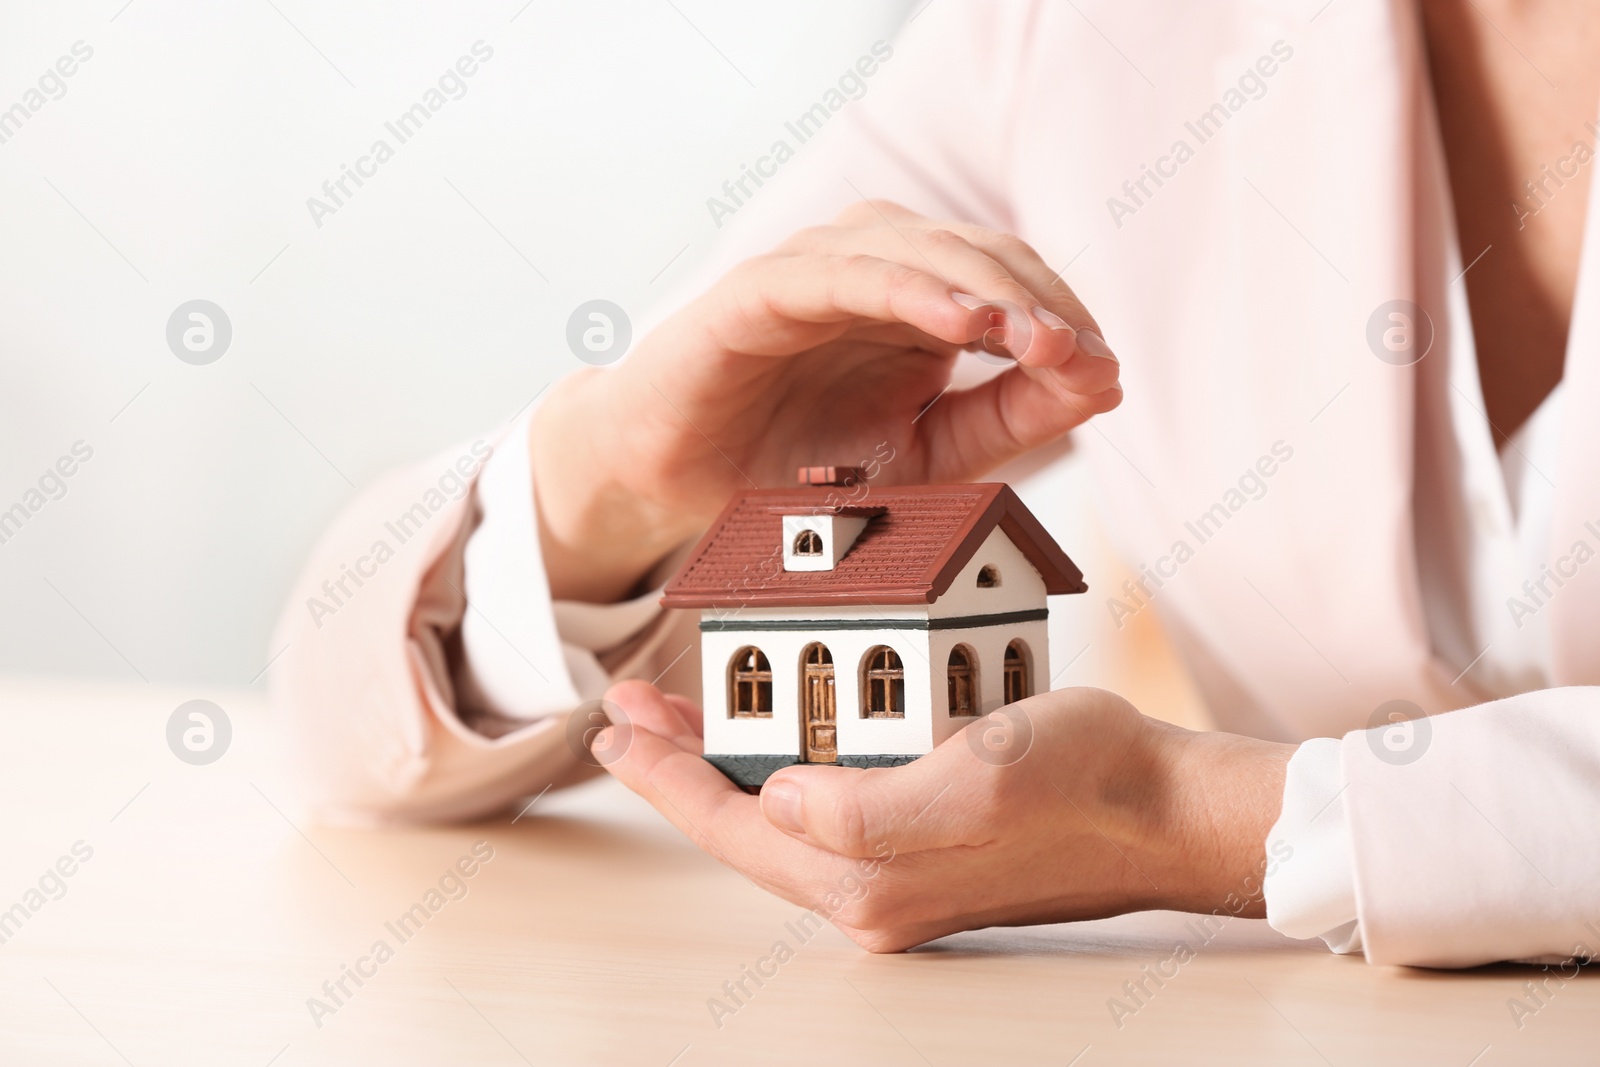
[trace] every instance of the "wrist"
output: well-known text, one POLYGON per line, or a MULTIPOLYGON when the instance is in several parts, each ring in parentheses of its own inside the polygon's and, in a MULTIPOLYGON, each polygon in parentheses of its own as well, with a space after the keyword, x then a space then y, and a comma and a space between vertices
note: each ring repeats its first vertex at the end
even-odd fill
POLYGON ((553 599, 607 604, 626 598, 655 565, 695 532, 684 521, 642 496, 613 472, 604 443, 618 440, 603 424, 605 405, 585 405, 585 374, 565 378, 552 389, 553 394, 532 418, 527 441, 541 551, 553 599))
POLYGON ((1164 906, 1177 910, 1226 913, 1244 917, 1264 917, 1264 874, 1267 863, 1267 836, 1280 813, 1287 763, 1296 746, 1217 732, 1193 732, 1167 728, 1164 740, 1171 792, 1162 835, 1168 878, 1160 880, 1168 898, 1164 906))

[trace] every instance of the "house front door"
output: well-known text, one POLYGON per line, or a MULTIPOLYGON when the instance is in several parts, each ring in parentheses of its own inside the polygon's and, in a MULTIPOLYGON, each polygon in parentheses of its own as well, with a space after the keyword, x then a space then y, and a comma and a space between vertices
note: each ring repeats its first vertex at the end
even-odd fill
POLYGON ((802 720, 804 761, 816 763, 837 763, 835 683, 835 673, 830 651, 823 644, 817 643, 807 647, 803 655, 802 702, 802 720))

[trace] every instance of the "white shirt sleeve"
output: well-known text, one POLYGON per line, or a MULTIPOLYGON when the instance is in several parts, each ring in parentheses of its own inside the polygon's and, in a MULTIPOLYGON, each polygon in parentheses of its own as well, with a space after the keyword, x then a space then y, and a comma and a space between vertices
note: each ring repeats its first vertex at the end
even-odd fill
POLYGON ((600 697, 612 680, 595 655, 618 645, 650 624, 661 612, 658 589, 636 599, 612 605, 552 601, 540 547, 528 438, 534 408, 530 408, 487 462, 476 486, 481 519, 465 547, 465 592, 469 605, 461 626, 466 675, 478 701, 505 719, 527 720, 569 710, 580 702, 600 697))
POLYGON ((1502 961, 1570 964, 1600 957, 1600 921, 1593 917, 1600 853, 1578 844, 1590 840, 1590 815, 1600 802, 1600 687, 1568 686, 1527 693, 1416 720, 1403 749, 1387 745, 1382 728, 1353 731, 1338 741, 1319 739, 1303 744, 1289 763, 1282 815, 1268 836, 1269 854, 1277 859, 1264 878, 1268 921, 1278 931, 1297 937, 1319 936, 1338 952, 1361 951, 1370 963, 1456 968, 1502 961))
MULTIPOLYGON (((1504 611, 1506 593, 1514 594, 1525 574, 1539 574, 1549 543, 1554 490, 1536 471, 1555 466, 1563 393, 1559 384, 1514 436, 1502 455, 1496 454, 1485 414, 1469 397, 1482 394, 1471 344, 1452 345, 1447 365, 1425 368, 1419 384, 1419 433, 1433 433, 1416 472, 1420 578, 1431 636, 1442 659, 1488 694, 1506 695, 1547 685, 1548 620, 1540 616, 1525 630, 1504 611)), ((1337 953, 1365 951, 1358 915, 1355 858, 1341 741, 1316 738, 1299 747, 1287 769, 1282 811, 1267 841, 1289 845, 1293 858, 1274 867, 1264 879, 1269 924, 1281 933, 1300 938, 1320 937, 1337 953)), ((1471 337, 1464 292, 1451 292, 1450 328, 1457 337, 1471 337)))
POLYGON ((1279 845, 1288 846, 1282 861, 1270 867, 1264 878, 1264 893, 1269 925, 1288 936, 1305 939, 1320 937, 1335 952, 1352 953, 1361 951, 1349 822, 1343 803, 1345 784, 1341 767, 1341 741, 1321 737, 1301 744, 1287 766, 1282 810, 1268 837, 1272 855, 1280 855, 1279 845))

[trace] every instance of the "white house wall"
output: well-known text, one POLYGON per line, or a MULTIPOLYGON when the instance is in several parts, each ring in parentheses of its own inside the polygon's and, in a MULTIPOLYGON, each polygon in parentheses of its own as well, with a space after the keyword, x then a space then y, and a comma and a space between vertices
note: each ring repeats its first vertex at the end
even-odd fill
POLYGON ((996 527, 961 570, 946 593, 930 608, 930 617, 941 618, 1003 613, 1045 608, 1047 597, 1044 581, 1028 560, 1000 528, 996 527), (997 588, 978 588, 977 575, 984 565, 993 565, 1001 578, 997 588))
MULTIPOLYGON (((929 631, 920 629, 710 631, 701 634, 703 680, 705 751, 723 755, 802 755, 800 704, 803 650, 819 641, 829 649, 835 667, 836 738, 840 754, 925 754, 934 743, 931 711, 936 693, 929 665, 929 631), (905 667, 905 718, 861 719, 860 662, 870 649, 880 644, 894 648, 905 667), (760 649, 772 667, 773 711, 771 718, 732 718, 728 710, 728 667, 737 650, 752 645, 760 649)), ((790 619, 813 613, 803 610, 744 609, 738 616, 743 620, 760 617, 790 619)), ((841 617, 860 618, 861 610, 841 617)), ((942 666, 938 685, 945 685, 942 666)))
POLYGON ((959 643, 973 648, 978 664, 978 705, 984 715, 1003 705, 1003 673, 1005 649, 1011 641, 1020 639, 1026 647, 1031 693, 1045 692, 1049 687, 1048 633, 1046 621, 1038 621, 954 630, 930 631, 930 679, 935 697, 932 727, 935 746, 974 721, 978 716, 950 716, 949 711, 947 668, 950 652, 959 643))
MULTIPOLYGON (((932 630, 929 650, 930 678, 936 697, 932 726, 935 746, 973 721, 975 717, 950 717, 946 671, 951 650, 960 643, 973 648, 978 664, 978 704, 984 715, 1003 705, 1003 674, 1005 649, 1011 641, 1020 639, 1025 645, 1030 693, 1048 691, 1050 676, 1047 621, 1041 619, 954 630, 932 630)), ((1035 611, 1047 607, 1047 591, 1042 577, 1001 528, 996 527, 958 574, 947 592, 930 609, 931 619, 996 615, 1035 611), (1001 584, 993 588, 978 588, 977 577, 983 566, 994 566, 1001 584)))

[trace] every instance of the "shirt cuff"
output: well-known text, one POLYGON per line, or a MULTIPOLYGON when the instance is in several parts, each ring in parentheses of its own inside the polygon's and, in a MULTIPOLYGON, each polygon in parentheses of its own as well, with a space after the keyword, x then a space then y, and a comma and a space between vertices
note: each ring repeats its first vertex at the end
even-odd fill
POLYGON ((1341 764, 1341 741, 1320 737, 1303 743, 1288 762, 1281 813, 1268 836, 1269 854, 1280 857, 1263 878, 1268 925, 1287 936, 1305 939, 1320 937, 1336 953, 1360 953, 1362 945, 1356 901, 1352 844, 1348 818, 1342 801, 1345 785, 1341 764))
POLYGON ((606 605, 552 601, 540 547, 528 436, 535 408, 529 408, 484 466, 475 488, 481 519, 465 547, 464 582, 468 608, 461 627, 466 674, 477 698, 490 711, 507 718, 527 720, 562 711, 603 694, 612 681, 595 654, 617 646, 652 622, 660 613, 659 590, 620 604, 606 605))

